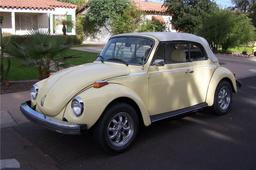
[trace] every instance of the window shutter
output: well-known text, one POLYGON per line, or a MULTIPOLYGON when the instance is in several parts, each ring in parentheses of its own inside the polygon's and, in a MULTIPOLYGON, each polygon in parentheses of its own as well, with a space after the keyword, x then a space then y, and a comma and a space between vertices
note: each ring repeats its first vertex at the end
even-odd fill
POLYGON ((56 19, 54 14, 53 16, 53 33, 57 32, 56 31, 55 29, 56 27, 56 19))

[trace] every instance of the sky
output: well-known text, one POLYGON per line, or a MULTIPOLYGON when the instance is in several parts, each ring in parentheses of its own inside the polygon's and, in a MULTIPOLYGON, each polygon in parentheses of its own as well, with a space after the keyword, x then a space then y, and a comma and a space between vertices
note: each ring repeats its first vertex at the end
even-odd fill
POLYGON ((231 1, 232 0, 215 0, 218 5, 223 8, 229 7, 234 5, 232 3, 231 1))
MULTIPOLYGON (((215 0, 218 5, 222 8, 226 8, 232 6, 233 6, 233 5, 231 1, 232 0, 215 0)), ((159 2, 163 2, 163 0, 152 0, 150 1, 159 2)))

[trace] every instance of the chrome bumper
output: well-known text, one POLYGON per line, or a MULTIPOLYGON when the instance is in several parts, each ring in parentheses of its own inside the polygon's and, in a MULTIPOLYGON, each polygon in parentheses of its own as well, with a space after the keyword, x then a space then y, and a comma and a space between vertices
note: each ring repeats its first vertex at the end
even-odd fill
POLYGON ((73 134, 73 135, 77 134, 81 134, 82 131, 86 130, 86 125, 81 125, 68 122, 59 120, 51 117, 45 116, 45 115, 34 110, 31 106, 31 102, 30 101, 24 102, 26 103, 21 104, 20 108, 21 112, 25 115, 26 118, 50 130, 64 134, 73 134))

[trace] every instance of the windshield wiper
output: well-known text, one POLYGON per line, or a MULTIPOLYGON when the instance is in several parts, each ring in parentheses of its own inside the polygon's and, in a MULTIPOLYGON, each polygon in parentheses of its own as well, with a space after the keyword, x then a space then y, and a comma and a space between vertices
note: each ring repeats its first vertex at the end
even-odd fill
POLYGON ((104 63, 104 57, 103 59, 102 55, 98 55, 97 58, 99 58, 102 63, 104 63))
POLYGON ((105 61, 115 61, 125 64, 127 67, 128 65, 129 64, 125 61, 121 59, 117 58, 110 58, 105 61))

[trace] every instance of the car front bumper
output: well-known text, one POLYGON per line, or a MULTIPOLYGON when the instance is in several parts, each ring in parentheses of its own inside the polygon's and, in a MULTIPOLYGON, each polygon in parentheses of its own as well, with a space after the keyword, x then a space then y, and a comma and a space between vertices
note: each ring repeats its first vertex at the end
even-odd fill
POLYGON ((21 112, 25 115, 26 118, 50 130, 64 134, 71 134, 73 135, 80 134, 87 129, 86 126, 87 125, 82 125, 76 124, 50 117, 47 116, 34 110, 31 106, 31 102, 29 101, 26 102, 21 104, 20 108, 21 112))

